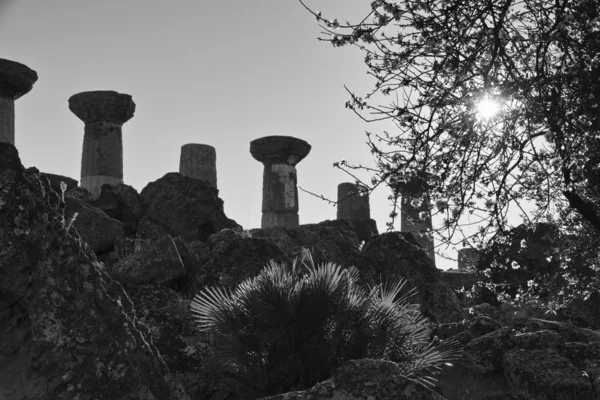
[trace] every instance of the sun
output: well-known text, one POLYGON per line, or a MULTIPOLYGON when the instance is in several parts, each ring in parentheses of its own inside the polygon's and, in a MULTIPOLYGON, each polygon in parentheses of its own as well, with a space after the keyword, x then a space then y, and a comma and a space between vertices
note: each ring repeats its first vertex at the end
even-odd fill
POLYGON ((481 118, 485 119, 489 119, 495 116, 500 111, 501 107, 500 103, 488 97, 487 97, 479 101, 477 105, 477 109, 479 114, 481 118))

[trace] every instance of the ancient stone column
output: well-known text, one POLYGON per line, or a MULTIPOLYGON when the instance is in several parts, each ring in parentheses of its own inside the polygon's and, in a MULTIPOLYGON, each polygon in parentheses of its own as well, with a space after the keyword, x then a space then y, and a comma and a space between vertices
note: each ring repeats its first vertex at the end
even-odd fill
POLYGON ((297 172, 295 166, 310 153, 311 147, 307 142, 293 137, 281 136, 270 136, 257 139, 251 142, 250 151, 253 157, 264 164, 263 183, 262 217, 261 228, 280 226, 290 228, 297 227, 299 223, 298 211, 297 172))
POLYGON ((209 182, 213 188, 217 189, 216 155, 216 151, 214 147, 207 145, 190 143, 182 146, 181 149, 179 173, 199 180, 205 180, 209 182))
POLYGON ((131 119, 135 111, 135 104, 130 95, 118 93, 114 91, 90 91, 76 94, 69 98, 69 109, 80 119, 85 123, 85 128, 82 157, 80 186, 88 190, 97 199, 101 192, 101 185, 106 184, 115 185, 123 182, 123 161, 122 124, 131 119))
POLYGON ((346 183, 338 184, 337 196, 338 200, 337 207, 337 219, 370 220, 370 209, 368 192, 361 191, 359 186, 354 183, 346 183))
POLYGON ((38 78, 37 73, 26 66, 16 62, 4 59, 0 59, 0 142, 10 143, 15 146, 15 101, 22 96, 30 91, 38 78))
POLYGON ((401 226, 401 232, 411 232, 416 240, 425 251, 431 260, 435 263, 434 241, 432 236, 430 235, 432 230, 431 209, 429 194, 430 187, 424 178, 414 177, 404 182, 397 182, 396 186, 401 194, 401 210, 400 214, 401 226))
POLYGON ((480 257, 480 253, 475 249, 466 247, 468 248, 463 248, 458 250, 458 270, 466 272, 470 269, 475 267, 480 257))

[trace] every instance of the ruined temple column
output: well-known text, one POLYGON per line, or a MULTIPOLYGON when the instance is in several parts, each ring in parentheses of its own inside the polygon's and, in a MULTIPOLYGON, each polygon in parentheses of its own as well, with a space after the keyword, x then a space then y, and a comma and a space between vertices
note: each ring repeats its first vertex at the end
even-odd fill
POLYGON ((135 104, 130 95, 118 93, 114 91, 90 91, 76 94, 69 98, 69 109, 80 119, 85 123, 85 128, 82 157, 80 186, 88 190, 97 199, 101 192, 101 185, 106 184, 115 185, 123 182, 123 161, 122 124, 131 119, 135 111, 135 104))
POLYGON ((264 164, 263 182, 262 220, 260 224, 262 228, 281 226, 288 228, 298 227, 299 223, 298 210, 297 174, 295 166, 310 153, 311 147, 307 142, 293 137, 281 136, 269 136, 257 139, 251 142, 250 151, 253 157, 264 164))
POLYGON ((337 219, 369 220, 370 218, 369 193, 361 191, 358 184, 346 182, 338 185, 337 196, 338 200, 337 207, 337 219))
POLYGON ((434 241, 430 235, 432 230, 431 209, 429 194, 430 186, 427 184, 426 179, 415 177, 405 182, 397 182, 396 186, 401 194, 401 232, 411 232, 416 240, 423 248, 431 260, 435 263, 434 241), (420 218, 424 214, 426 218, 420 218))
POLYGON ((38 78, 37 73, 26 66, 16 62, 4 59, 0 59, 0 142, 9 143, 15 146, 15 101, 22 96, 30 91, 38 78))
POLYGON ((480 254, 478 250, 471 248, 467 247, 458 250, 458 270, 465 272, 474 267, 475 267, 480 258, 480 254))
POLYGON ((217 189, 216 155, 216 151, 214 147, 207 145, 190 143, 182 146, 181 149, 179 173, 186 176, 200 180, 205 180, 209 182, 213 188, 217 189))

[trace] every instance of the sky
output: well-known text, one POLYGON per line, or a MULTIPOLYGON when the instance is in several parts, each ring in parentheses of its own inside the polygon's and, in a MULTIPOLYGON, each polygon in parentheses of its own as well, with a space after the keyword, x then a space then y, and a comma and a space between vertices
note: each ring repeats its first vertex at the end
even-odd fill
MULTIPOLYGON (((124 182, 140 192, 146 185, 170 172, 178 172, 181 146, 188 143, 208 144, 216 148, 219 197, 225 201, 225 214, 247 229, 260 227, 263 165, 249 155, 250 141, 264 136, 279 135, 298 137, 312 145, 311 153, 297 165, 299 187, 332 200, 337 200, 337 184, 355 180, 332 164, 343 158, 350 163, 373 167, 375 163, 367 145, 365 131, 380 132, 391 127, 364 122, 343 106, 349 98, 344 85, 363 95, 375 84, 366 73, 363 52, 353 47, 333 48, 330 43, 317 41, 321 30, 314 18, 297 0, 229 0, 209 1, 187 0, 164 1, 152 0, 0 0, 0 58, 19 62, 36 71, 39 79, 30 93, 17 100, 15 144, 25 167, 35 166, 41 171, 80 179, 84 125, 68 108, 68 98, 79 91, 110 90, 132 95, 136 107, 135 116, 123 125, 124 182)), ((327 17, 354 21, 368 14, 370 3, 363 0, 307 0, 305 4, 327 17)), ((336 218, 336 207, 299 189, 299 214, 301 225, 336 218)), ((388 189, 381 187, 370 195, 371 217, 376 221, 380 233, 385 232, 391 209, 388 189)), ((456 262, 436 256, 437 268, 456 268, 456 262)), ((370 183, 371 174, 363 171, 357 176, 370 183)), ((449 257, 456 258, 456 252, 444 250, 449 257)))

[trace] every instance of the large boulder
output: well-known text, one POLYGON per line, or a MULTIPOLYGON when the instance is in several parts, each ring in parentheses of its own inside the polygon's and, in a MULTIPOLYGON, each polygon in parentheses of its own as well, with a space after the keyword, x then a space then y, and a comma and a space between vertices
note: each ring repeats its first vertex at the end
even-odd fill
POLYGON ((93 205, 104 212, 110 217, 120 221, 122 223, 125 235, 132 235, 136 230, 137 221, 143 214, 143 207, 136 191, 130 186, 122 184, 114 185, 104 184, 101 189, 101 193, 97 200, 91 203, 93 205))
POLYGON ((588 378, 567 359, 552 350, 537 350, 513 349, 504 355, 504 369, 506 378, 514 388, 524 391, 534 399, 557 400, 595 400, 594 392, 588 378))
POLYGON ((177 281, 186 275, 186 271, 176 246, 171 236, 167 235, 162 238, 147 244, 142 247, 136 252, 121 260, 110 268, 110 273, 114 278, 123 283, 133 284, 166 283, 173 281, 177 281))
POLYGON ((191 241, 200 239, 199 230, 205 235, 208 229, 210 234, 216 233, 225 228, 241 228, 237 223, 226 216, 223 210, 223 201, 218 198, 218 190, 212 187, 208 182, 199 180, 176 173, 168 173, 161 178, 147 185, 140 194, 141 200, 147 216, 154 222, 161 226, 172 236, 180 236, 183 240, 191 241))
POLYGON ((156 346, 169 369, 172 373, 183 376, 182 384, 187 385, 197 380, 204 361, 211 355, 211 341, 205 333, 198 332, 195 321, 191 314, 189 307, 190 301, 182 298, 178 293, 162 285, 141 285, 134 287, 128 288, 127 292, 135 306, 138 321, 147 328, 150 333, 149 340, 156 346))
POLYGON ((66 185, 66 191, 76 188, 78 185, 78 181, 74 179, 65 176, 40 172, 42 179, 47 179, 51 188, 55 191, 60 195, 62 192, 61 186, 61 182, 64 182, 66 185))
POLYGON ((165 229, 156 223, 151 220, 147 215, 144 215, 139 221, 137 226, 136 237, 143 239, 148 239, 153 240, 162 237, 168 233, 165 229))
POLYGON ((456 322, 464 320, 464 314, 450 286, 442 280, 440 272, 431 260, 417 243, 411 233, 390 232, 381 234, 364 245, 361 253, 376 272, 384 281, 394 279, 399 276, 407 279, 409 286, 417 290, 417 299, 420 304, 422 313, 439 323, 456 322))
POLYGON ((104 212, 82 200, 69 196, 65 196, 65 218, 69 221, 74 220, 73 225, 84 240, 94 252, 104 252, 114 248, 115 239, 124 235, 124 230, 121 222, 110 217, 104 212))
POLYGON ((395 363, 383 360, 361 359, 346 362, 337 369, 332 378, 322 382, 307 390, 292 392, 263 398, 259 400, 361 400, 366 399, 389 400, 445 400, 442 396, 422 385, 402 375, 395 363))
MULTIPOLYGON (((225 241, 217 248, 205 254, 198 262, 198 266, 186 279, 181 281, 181 287, 182 295, 186 298, 190 298, 197 294, 200 289, 206 286, 213 286, 217 285, 232 288, 244 280, 255 276, 271 261, 288 263, 289 259, 276 245, 260 238, 238 238, 225 241)), ((190 251, 194 251, 191 245, 190 251)))
POLYGON ((166 399, 189 400, 182 387, 172 376, 157 349, 148 339, 149 331, 136 320, 134 306, 120 284, 111 278, 84 243, 76 230, 67 229, 61 200, 40 177, 38 172, 24 172, 14 145, 0 142, 0 305, 3 310, 0 319, 10 321, 0 329, 0 385, 4 396, 11 399, 34 398, 43 400, 108 399, 166 399))
POLYGON ((476 371, 483 374, 494 372, 502 371, 504 353, 514 347, 514 339, 515 333, 510 327, 504 327, 477 338, 469 342, 464 349, 464 358, 470 362, 467 366, 476 371))
POLYGON ((352 229, 351 223, 347 220, 326 221, 316 224, 307 224, 294 228, 277 227, 262 229, 253 229, 249 231, 253 238, 263 238, 275 244, 291 259, 299 257, 304 249, 309 250, 316 265, 331 262, 347 268, 353 266, 359 270, 363 281, 374 281, 376 277, 375 270, 365 259, 360 251, 358 238, 352 229))

